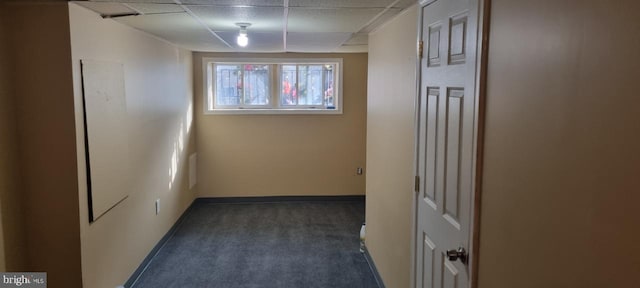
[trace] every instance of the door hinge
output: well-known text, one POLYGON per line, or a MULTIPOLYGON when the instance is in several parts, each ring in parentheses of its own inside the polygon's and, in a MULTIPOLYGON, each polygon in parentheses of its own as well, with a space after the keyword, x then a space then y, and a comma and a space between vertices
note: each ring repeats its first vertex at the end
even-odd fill
POLYGON ((415 176, 414 185, 415 192, 419 192, 420 190, 420 178, 419 176, 415 176))
POLYGON ((419 59, 422 58, 423 54, 423 41, 418 41, 418 48, 417 46, 418 53, 418 57, 419 59))

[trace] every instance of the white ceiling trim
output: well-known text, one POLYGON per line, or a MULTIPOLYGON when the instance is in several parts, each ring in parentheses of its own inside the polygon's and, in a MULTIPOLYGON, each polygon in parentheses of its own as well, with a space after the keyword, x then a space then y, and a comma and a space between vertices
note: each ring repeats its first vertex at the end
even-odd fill
POLYGON ((122 3, 123 6, 127 7, 127 8, 132 10, 141 15, 144 15, 144 13, 143 13, 137 9, 133 7, 127 3, 122 3))
MULTIPOLYGON (((418 5, 420 1, 413 4, 408 7, 403 9, 400 13, 398 13, 389 19, 384 23, 380 25, 379 25, 372 30, 368 32, 368 35, 374 34, 383 27, 385 26, 393 20, 411 11, 414 7, 414 6, 418 5)), ((397 0, 399 1, 401 0, 397 0)))
MULTIPOLYGON (((388 5, 384 10, 379 13, 358 29, 358 32, 354 33, 354 35, 358 33, 364 29, 369 25, 371 24, 387 12, 392 8, 399 2, 402 0, 396 0, 388 5)), ((345 45, 350 39, 350 38, 339 45, 341 46, 345 46, 345 45)), ((357 46, 355 45, 346 45, 349 46, 357 46)))
POLYGON ((384 8, 384 10, 374 17, 369 21, 362 26, 358 31, 359 32, 375 21, 391 9, 399 2, 402 0, 396 0, 388 5, 388 6, 384 8))
POLYGON ((226 41, 216 33, 199 17, 190 9, 186 6, 187 5, 182 4, 180 0, 174 0, 174 2, 178 5, 180 5, 182 9, 183 9, 201 25, 215 37, 228 46, 228 47, 233 49, 233 46, 232 46, 226 41))
POLYGON ((284 0, 283 6, 284 4, 283 21, 283 50, 286 51, 287 51, 287 32, 288 22, 289 4, 289 0, 284 0))

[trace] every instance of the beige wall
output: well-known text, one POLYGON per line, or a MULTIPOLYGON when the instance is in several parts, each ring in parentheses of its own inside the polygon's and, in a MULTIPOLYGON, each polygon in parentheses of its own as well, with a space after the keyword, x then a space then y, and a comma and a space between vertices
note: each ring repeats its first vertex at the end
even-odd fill
POLYGON ((198 169, 198 197, 209 197, 270 196, 283 195, 364 195, 365 177, 356 175, 356 168, 365 166, 367 54, 234 54, 194 53, 194 64, 195 114, 197 125, 198 169), (344 114, 340 115, 203 115, 202 57, 299 57, 322 58, 343 58, 344 64, 343 76, 344 114))
POLYGON ((414 147, 416 83, 415 76, 416 59, 417 15, 418 9, 414 6, 369 36, 369 61, 367 133, 367 180, 366 187, 367 201, 366 218, 367 226, 366 245, 381 275, 386 287, 410 287, 411 256, 410 252, 412 216, 414 147))
POLYGON ((30 4, 23 1, 7 7, 7 11, 12 58, 15 64, 12 70, 16 100, 16 117, 21 177, 20 199, 23 203, 23 215, 27 249, 21 257, 27 262, 26 271, 47 271, 49 287, 81 287, 79 220, 78 219, 78 194, 76 166, 75 127, 70 56, 68 11, 66 3, 52 4, 30 4))
POLYGON ((125 282, 152 249, 194 199, 194 190, 189 190, 187 164, 189 154, 195 151, 192 119, 191 52, 173 46, 148 35, 110 20, 104 20, 94 13, 74 4, 69 4, 70 15, 73 77, 75 91, 79 173, 80 222, 82 245, 82 269, 84 286, 94 288, 112 288, 125 282), (89 225, 86 188, 86 172, 83 141, 84 130, 82 121, 80 63, 81 59, 116 61, 124 64, 126 102, 127 100, 130 167, 133 180, 126 199, 93 223, 89 225), (174 158, 178 167, 175 178, 169 174, 174 158), (155 199, 160 199, 161 207, 159 215, 155 215, 155 199))
POLYGON ((637 211, 640 200, 640 152, 640 100, 638 86, 640 66, 640 4, 634 0, 608 1, 536 1, 492 0, 486 117, 485 161, 482 194, 479 288, 519 287, 639 287, 637 274, 640 270, 640 218, 637 211))

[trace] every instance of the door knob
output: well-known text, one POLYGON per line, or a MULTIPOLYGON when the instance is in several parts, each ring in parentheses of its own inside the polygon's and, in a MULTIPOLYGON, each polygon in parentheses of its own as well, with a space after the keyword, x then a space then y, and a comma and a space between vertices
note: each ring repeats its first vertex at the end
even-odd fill
POLYGON ((463 264, 467 264, 468 256, 466 251, 463 247, 459 247, 457 250, 453 249, 449 250, 446 251, 446 255, 448 259, 448 260, 453 261, 460 260, 463 264))

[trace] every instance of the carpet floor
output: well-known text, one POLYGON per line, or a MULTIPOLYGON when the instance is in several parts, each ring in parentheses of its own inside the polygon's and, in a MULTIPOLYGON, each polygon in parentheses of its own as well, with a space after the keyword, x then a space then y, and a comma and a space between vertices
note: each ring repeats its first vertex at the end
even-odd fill
POLYGON ((307 202, 239 203, 227 204, 195 202, 174 234, 158 252, 135 283, 133 288, 192 287, 222 287, 226 288, 243 287, 350 287, 379 287, 363 255, 359 250, 359 231, 364 218, 364 201, 311 201, 307 202))

